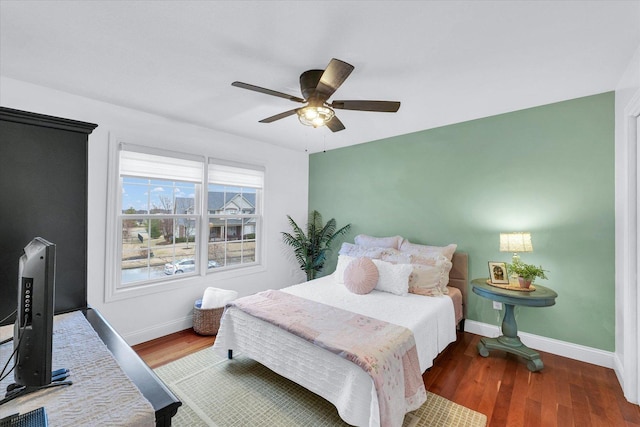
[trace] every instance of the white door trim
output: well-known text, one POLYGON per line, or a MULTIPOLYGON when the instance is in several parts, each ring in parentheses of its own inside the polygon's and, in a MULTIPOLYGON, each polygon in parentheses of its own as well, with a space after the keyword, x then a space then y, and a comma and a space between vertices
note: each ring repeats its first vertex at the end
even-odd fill
POLYGON ((616 352, 620 358, 616 371, 627 400, 638 405, 640 397, 640 368, 639 364, 640 352, 640 292, 638 292, 638 278, 640 274, 640 266, 638 249, 640 225, 638 215, 640 211, 640 174, 638 174, 638 165, 640 161, 640 152, 637 148, 639 143, 640 91, 637 91, 624 110, 624 133, 622 145, 615 148, 623 151, 622 159, 627 161, 621 166, 623 170, 616 185, 624 193, 621 212, 616 212, 616 265, 619 269, 616 275, 616 288, 622 295, 616 299, 617 303, 616 310, 622 310, 622 324, 615 327, 623 330, 616 336, 622 336, 623 342, 616 346, 616 352))

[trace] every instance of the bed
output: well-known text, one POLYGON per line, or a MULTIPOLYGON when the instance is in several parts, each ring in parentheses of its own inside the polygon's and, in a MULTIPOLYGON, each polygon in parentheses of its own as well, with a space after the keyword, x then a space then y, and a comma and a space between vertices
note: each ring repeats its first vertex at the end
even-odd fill
MULTIPOLYGON (((342 357, 317 346, 270 323, 252 316, 236 307, 228 306, 225 310, 213 349, 222 355, 242 355, 255 360, 281 375, 299 384, 329 401, 336 407, 340 416, 346 423, 357 426, 377 427, 381 425, 378 396, 371 377, 364 370, 342 357)), ((311 281, 281 289, 282 292, 320 302, 409 328, 414 333, 421 374, 431 367, 436 356, 456 339, 456 327, 463 329, 468 278, 467 269, 468 261, 466 253, 455 252, 452 256, 448 284, 449 294, 433 297, 411 294, 401 296, 375 290, 363 297, 349 292, 336 278, 336 273, 311 281)))

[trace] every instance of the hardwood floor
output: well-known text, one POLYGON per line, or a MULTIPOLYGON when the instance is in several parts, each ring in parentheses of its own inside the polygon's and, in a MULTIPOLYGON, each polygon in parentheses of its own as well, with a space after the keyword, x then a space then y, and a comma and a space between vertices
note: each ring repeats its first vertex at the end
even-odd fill
POLYGON ((627 402, 613 370, 547 353, 540 352, 544 363, 544 369, 536 373, 529 372, 523 360, 514 355, 499 351, 492 351, 488 359, 477 355, 476 345, 481 337, 470 333, 464 333, 437 358, 432 368, 423 375, 426 387, 430 391, 462 405, 488 415, 489 426, 577 426, 640 426, 640 407, 627 402))
MULTIPOLYGON (((611 427, 640 427, 640 407, 629 403, 625 399, 613 370, 546 353, 540 352, 545 366, 541 372, 532 373, 526 368, 526 364, 516 356, 493 350, 488 358, 479 357, 476 348, 480 336, 468 333, 458 333, 458 340, 437 357, 433 367, 422 376, 428 390, 457 403, 488 415, 489 427, 566 427, 570 426, 581 427, 596 426, 611 427)), ((186 330, 134 346, 134 350, 152 369, 214 344, 215 337, 203 337, 190 330, 186 330)))
POLYGON ((216 336, 202 336, 195 333, 192 328, 179 332, 136 345, 132 347, 141 358, 153 369, 213 345, 216 336))

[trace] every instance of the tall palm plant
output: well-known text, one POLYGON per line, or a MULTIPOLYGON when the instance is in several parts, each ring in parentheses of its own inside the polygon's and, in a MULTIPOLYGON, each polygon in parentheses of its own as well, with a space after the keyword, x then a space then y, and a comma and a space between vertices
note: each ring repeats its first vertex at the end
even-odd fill
POLYGON ((296 223, 288 214, 287 217, 291 226, 293 233, 282 232, 284 242, 293 248, 295 257, 299 264, 301 269, 305 272, 308 280, 315 279, 317 274, 323 267, 332 242, 337 237, 345 234, 350 229, 351 223, 337 230, 336 221, 332 217, 324 226, 321 214, 314 209, 309 215, 306 232, 300 227, 296 223))

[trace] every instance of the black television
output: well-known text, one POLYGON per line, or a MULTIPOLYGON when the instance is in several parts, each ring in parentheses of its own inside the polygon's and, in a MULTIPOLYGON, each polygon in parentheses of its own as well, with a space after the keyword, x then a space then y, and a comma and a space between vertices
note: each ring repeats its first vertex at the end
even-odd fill
POLYGON ((19 261, 18 290, 18 301, 13 343, 15 357, 14 362, 14 383, 19 386, 34 387, 44 386, 50 384, 52 380, 52 344, 54 309, 56 254, 56 245, 40 237, 36 237, 24 248, 24 252, 19 261))

